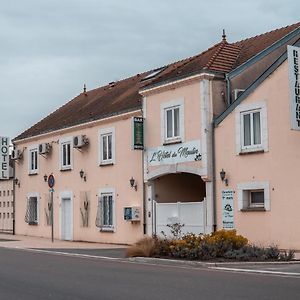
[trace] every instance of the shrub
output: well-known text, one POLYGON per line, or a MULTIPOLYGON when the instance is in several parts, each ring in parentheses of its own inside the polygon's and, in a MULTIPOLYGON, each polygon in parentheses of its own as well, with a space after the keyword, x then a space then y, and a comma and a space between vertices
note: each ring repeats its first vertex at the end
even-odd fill
POLYGON ((126 257, 133 257, 140 256, 144 257, 163 256, 185 259, 196 260, 198 259, 205 260, 221 258, 238 260, 243 261, 285 260, 289 260, 293 259, 295 255, 295 251, 292 250, 280 252, 277 246, 271 246, 266 248, 248 244, 248 240, 244 237, 240 235, 237 235, 235 230, 227 231, 221 230, 208 235, 186 234, 179 238, 178 234, 174 234, 172 238, 160 238, 156 236, 152 237, 145 237, 127 249, 126 257))
POLYGON ((287 261, 291 260, 295 258, 295 251, 293 250, 289 250, 287 251, 286 250, 282 251, 279 255, 279 260, 286 261, 287 261))
POLYGON ((248 241, 245 237, 236 234, 236 230, 220 230, 215 232, 210 235, 205 235, 203 238, 202 247, 204 247, 203 252, 205 256, 210 255, 208 256, 215 257, 223 257, 225 253, 231 250, 237 250, 247 245, 248 241))
POLYGON ((126 250, 126 257, 149 257, 154 256, 157 251, 157 244, 155 239, 151 237, 144 237, 126 250))

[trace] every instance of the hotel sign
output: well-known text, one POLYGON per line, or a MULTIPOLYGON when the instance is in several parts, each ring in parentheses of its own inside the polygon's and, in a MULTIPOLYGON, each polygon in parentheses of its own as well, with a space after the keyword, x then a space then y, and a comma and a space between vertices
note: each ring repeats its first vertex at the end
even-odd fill
POLYGON ((148 150, 147 152, 148 164, 151 166, 161 165, 168 164, 174 164, 183 162, 200 161, 202 158, 200 144, 200 140, 196 140, 194 141, 190 141, 185 143, 181 143, 173 145, 163 146, 148 150))
POLYGON ((291 123, 291 129, 298 130, 300 130, 300 71, 299 67, 300 61, 300 47, 288 46, 288 60, 289 74, 290 90, 291 123))
POLYGON ((133 149, 136 150, 143 150, 144 148, 144 140, 143 123, 144 121, 142 117, 133 117, 133 149))
POLYGON ((234 229, 234 219, 233 200, 233 190, 223 190, 222 193, 222 219, 223 229, 227 229, 229 230, 234 229))
POLYGON ((10 141, 8 137, 0 137, 0 179, 9 179, 9 145, 10 141))

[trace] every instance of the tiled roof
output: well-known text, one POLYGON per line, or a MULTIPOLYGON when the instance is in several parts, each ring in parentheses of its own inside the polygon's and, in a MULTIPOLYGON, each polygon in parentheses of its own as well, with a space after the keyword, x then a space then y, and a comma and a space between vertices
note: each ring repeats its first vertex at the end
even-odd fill
POLYGON ((300 22, 295 24, 244 40, 233 43, 228 43, 223 37, 223 40, 207 50, 197 55, 171 64, 167 66, 151 80, 144 80, 151 72, 151 71, 128 78, 81 94, 46 117, 36 124, 19 135, 13 140, 19 140, 30 137, 80 124, 110 116, 116 114, 141 108, 141 95, 138 93, 141 88, 155 85, 192 75, 203 70, 207 70, 215 72, 227 73, 234 69, 267 48, 300 26, 300 22))
POLYGON ((300 22, 295 24, 268 32, 248 39, 233 43, 229 43, 224 39, 219 43, 200 54, 192 57, 184 64, 178 67, 172 71, 166 74, 162 74, 155 79, 150 85, 155 85, 171 81, 179 77, 183 78, 199 72, 205 69, 213 71, 217 71, 223 73, 227 73, 239 66, 276 42, 299 27, 300 27, 300 22))
POLYGON ((149 71, 117 82, 114 82, 102 87, 82 93, 28 129, 14 139, 14 140, 18 140, 57 130, 96 120, 110 116, 123 111, 129 111, 141 108, 141 95, 138 93, 141 86, 141 79, 148 75, 149 71))

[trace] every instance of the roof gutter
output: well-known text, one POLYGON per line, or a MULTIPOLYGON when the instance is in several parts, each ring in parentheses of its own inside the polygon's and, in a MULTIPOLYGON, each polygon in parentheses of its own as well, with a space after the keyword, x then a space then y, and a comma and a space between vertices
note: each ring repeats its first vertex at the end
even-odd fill
POLYGON ((291 39, 300 34, 300 25, 299 27, 295 29, 273 44, 267 48, 266 48, 242 64, 232 71, 227 74, 230 79, 235 77, 242 73, 244 70, 272 52, 285 44, 291 39))
POLYGON ((138 108, 134 108, 133 110, 124 111, 123 113, 117 113, 113 115, 108 116, 104 118, 99 119, 88 122, 83 123, 72 126, 59 129, 32 136, 22 139, 15 139, 12 141, 15 145, 37 139, 38 138, 44 138, 48 136, 53 134, 57 134, 74 130, 93 126, 98 124, 99 123, 110 121, 124 117, 127 117, 138 112, 140 113, 142 109, 138 108))

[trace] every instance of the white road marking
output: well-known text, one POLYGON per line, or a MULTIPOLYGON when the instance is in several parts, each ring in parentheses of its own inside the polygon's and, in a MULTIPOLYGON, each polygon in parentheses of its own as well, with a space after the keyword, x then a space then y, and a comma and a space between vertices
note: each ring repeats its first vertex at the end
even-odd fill
POLYGON ((290 272, 274 271, 266 270, 248 269, 232 268, 226 267, 209 267, 209 269, 224 271, 238 272, 247 273, 267 274, 274 275, 293 276, 295 276, 300 277, 300 273, 294 272, 290 272))

